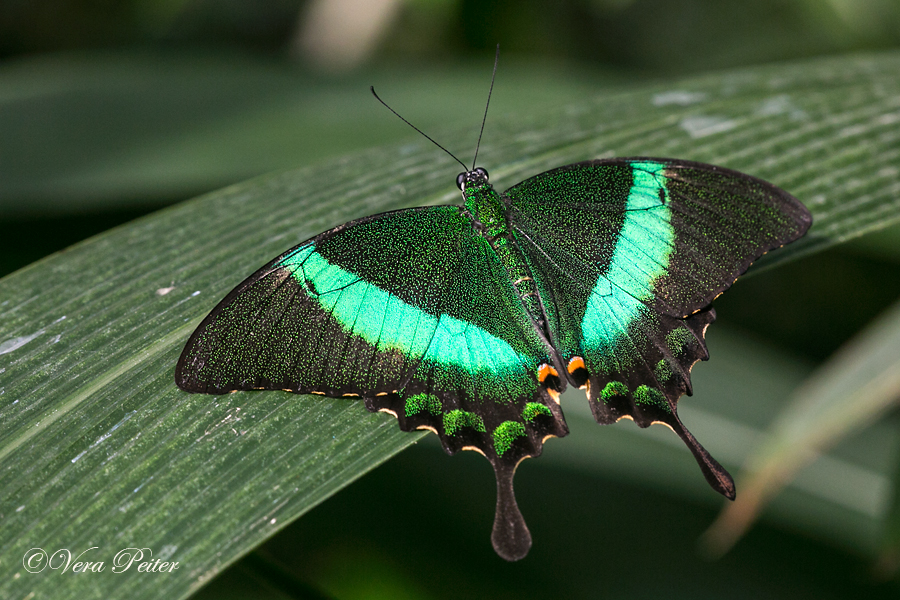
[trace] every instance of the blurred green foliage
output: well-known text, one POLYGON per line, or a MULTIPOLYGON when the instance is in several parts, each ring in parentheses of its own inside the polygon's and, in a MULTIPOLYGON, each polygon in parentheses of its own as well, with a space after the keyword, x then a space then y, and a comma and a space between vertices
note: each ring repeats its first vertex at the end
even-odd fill
MULTIPOLYGON (((652 74, 669 74, 852 50, 872 50, 892 47, 900 43, 900 4, 891 0, 747 0, 736 4, 711 0, 559 0, 549 3, 539 0, 404 0, 382 36, 374 58, 401 60, 449 57, 493 48, 498 41, 506 51, 641 71, 652 74)), ((38 2, 11 1, 0 4, 0 57, 48 51, 136 46, 209 45, 275 54, 285 51, 309 2, 297 0, 45 0, 38 2)))

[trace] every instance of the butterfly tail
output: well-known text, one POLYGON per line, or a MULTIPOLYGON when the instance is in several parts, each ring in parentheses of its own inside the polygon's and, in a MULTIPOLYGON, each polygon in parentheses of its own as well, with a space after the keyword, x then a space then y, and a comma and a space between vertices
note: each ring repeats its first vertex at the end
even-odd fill
POLYGON ((496 460, 493 463, 497 484, 497 503, 491 539, 493 547, 499 556, 508 561, 518 561, 526 556, 532 544, 532 538, 524 519, 517 505, 514 492, 513 483, 515 468, 504 461, 496 460))
POLYGON ((690 449, 710 486, 718 492, 730 500, 735 500, 736 492, 734 480, 727 470, 717 461, 708 452, 697 440, 683 424, 677 414, 673 411, 672 418, 665 421, 679 436, 690 449))
MULTIPOLYGON (((697 440, 684 425, 678 416, 673 401, 666 410, 657 406, 640 404, 635 402, 633 397, 622 383, 620 395, 605 399, 592 397, 591 408, 596 421, 601 424, 611 424, 623 418, 633 419, 639 427, 647 427, 654 423, 662 423, 670 427, 687 445, 701 469, 705 478, 712 488, 730 500, 735 499, 735 485, 733 479, 726 469, 717 461, 710 454, 697 440)), ((596 379, 590 389, 598 387, 596 379)), ((666 401, 660 396, 660 404, 666 401)), ((609 391, 611 386, 604 388, 609 391)))

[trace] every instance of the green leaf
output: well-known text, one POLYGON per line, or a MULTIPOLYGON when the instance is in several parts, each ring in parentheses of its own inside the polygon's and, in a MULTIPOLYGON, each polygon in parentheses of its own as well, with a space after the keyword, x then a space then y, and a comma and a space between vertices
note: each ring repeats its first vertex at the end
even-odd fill
POLYGON ((729 549, 754 521, 763 507, 805 466, 813 462, 826 450, 848 435, 869 425, 900 403, 900 302, 863 331, 807 380, 770 426, 767 437, 750 456, 738 481, 743 494, 727 506, 706 536, 706 542, 714 552, 721 553, 729 549))
MULTIPOLYGON (((0 593, 5 597, 103 598, 184 597, 299 515, 422 436, 400 432, 390 416, 366 413, 360 402, 281 393, 238 393, 220 397, 188 395, 175 388, 172 378, 175 361, 190 331, 224 294, 266 260, 323 229, 356 217, 394 208, 459 201, 453 181, 459 166, 420 137, 402 144, 342 157, 314 167, 258 178, 159 212, 75 246, 0 280, 0 542, 0 593), (57 572, 27 573, 21 559, 32 548, 78 552, 97 546, 87 560, 106 560, 105 572, 67 579, 57 572), (137 574, 113 574, 111 560, 120 549, 144 546, 180 566, 149 584, 137 574)), ((811 208, 816 222, 807 238, 773 255, 775 262, 817 250, 899 221, 900 54, 892 53, 769 66, 647 86, 601 90, 594 97, 547 112, 490 117, 480 156, 500 189, 542 170, 578 160, 615 155, 672 156, 717 163, 763 177, 790 190, 811 208)), ((463 130, 435 133, 452 150, 471 148, 473 134, 469 125, 463 130)))

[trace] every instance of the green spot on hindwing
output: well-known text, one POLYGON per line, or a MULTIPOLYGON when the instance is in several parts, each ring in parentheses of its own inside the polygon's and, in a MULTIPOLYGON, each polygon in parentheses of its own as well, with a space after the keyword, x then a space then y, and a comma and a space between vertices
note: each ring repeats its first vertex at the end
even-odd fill
POLYGON ((634 394, 635 403, 640 405, 653 406, 664 410, 671 413, 671 409, 663 393, 658 390, 645 385, 641 385, 637 389, 634 394))
POLYGON ((665 338, 666 344, 674 356, 682 356, 687 348, 696 341, 693 333, 687 327, 681 326, 674 329, 667 334, 665 338))
POLYGON ((440 399, 431 394, 421 393, 408 398, 405 402, 405 415, 409 417, 426 411, 434 415, 440 415, 442 407, 440 399))
POLYGON ((446 435, 454 435, 464 427, 470 427, 479 432, 485 433, 486 429, 482 418, 478 415, 474 413, 458 409, 454 409, 444 414, 443 423, 444 430, 446 435))
POLYGON ((628 388, 624 383, 617 381, 610 381, 601 392, 600 396, 607 405, 612 399, 627 397, 628 393, 628 388))
POLYGON ((666 382, 673 376, 673 372, 671 366, 665 358, 662 358, 656 365, 654 369, 654 373, 658 381, 662 382, 666 382))
POLYGON ((496 453, 501 456, 511 448, 514 441, 519 437, 524 437, 526 433, 524 424, 514 421, 505 421, 498 426, 492 433, 496 453))
POLYGON ((542 415, 551 416, 552 413, 548 407, 540 403, 530 402, 525 405, 522 415, 523 420, 530 422, 534 420, 537 416, 542 415))

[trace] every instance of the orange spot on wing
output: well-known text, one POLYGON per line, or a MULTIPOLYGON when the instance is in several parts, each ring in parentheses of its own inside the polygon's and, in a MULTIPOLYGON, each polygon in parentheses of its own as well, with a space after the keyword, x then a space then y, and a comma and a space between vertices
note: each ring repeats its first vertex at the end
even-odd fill
POLYGON ((547 377, 551 375, 558 376, 558 372, 551 366, 547 364, 541 364, 538 369, 538 378, 540 383, 543 383, 547 377))
POLYGON ((578 368, 586 369, 585 364, 583 358, 579 356, 574 356, 569 362, 567 368, 570 374, 575 372, 578 368))

